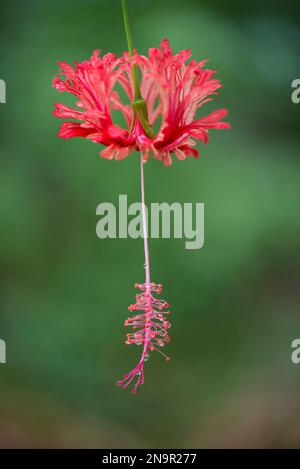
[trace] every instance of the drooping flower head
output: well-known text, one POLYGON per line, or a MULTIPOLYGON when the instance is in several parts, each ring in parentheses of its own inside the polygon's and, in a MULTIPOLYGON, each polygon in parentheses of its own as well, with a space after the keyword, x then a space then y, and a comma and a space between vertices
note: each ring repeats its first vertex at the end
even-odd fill
POLYGON ((60 92, 67 91, 77 97, 76 109, 59 103, 55 105, 54 116, 73 120, 62 123, 58 136, 67 139, 73 137, 83 137, 106 146, 99 154, 104 158, 121 160, 130 154, 133 149, 140 151, 145 162, 152 155, 167 166, 171 165, 174 154, 180 161, 191 155, 197 158, 198 152, 195 148, 197 141, 207 143, 209 129, 223 129, 231 126, 222 120, 227 113, 227 109, 220 109, 198 119, 196 117, 196 110, 210 100, 217 90, 222 86, 219 80, 214 77, 215 72, 204 67, 206 60, 199 62, 192 60, 190 51, 186 49, 174 55, 167 39, 163 39, 159 48, 149 49, 149 57, 134 52, 132 59, 126 51, 120 59, 110 52, 102 57, 99 51, 95 51, 90 59, 74 66, 61 62, 58 75, 53 82, 53 86, 60 92), (133 73, 134 67, 139 68, 141 77, 140 92, 147 108, 135 113, 134 105, 134 84, 133 73), (113 121, 113 110, 122 111, 126 125, 122 128, 113 121), (122 102, 119 90, 120 85, 129 98, 129 103, 122 102), (156 134, 152 128, 157 128, 156 134))
POLYGON ((191 155, 197 158, 198 152, 195 148, 197 141, 207 143, 209 129, 229 128, 231 126, 222 120, 227 113, 227 109, 219 109, 202 118, 196 118, 197 109, 210 100, 222 84, 214 76, 215 72, 204 67, 206 61, 199 62, 192 60, 190 51, 186 49, 174 55, 167 39, 162 40, 160 48, 149 49, 148 57, 141 55, 134 51, 127 9, 126 0, 121 0, 128 50, 119 58, 110 53, 102 57, 97 49, 89 60, 73 66, 60 62, 60 69, 52 85, 60 92, 67 91, 76 97, 76 109, 57 103, 55 107, 54 116, 68 120, 62 124, 59 134, 60 138, 83 137, 107 147, 99 151, 102 158, 121 160, 135 150, 140 151, 141 178, 142 221, 144 244, 145 266, 145 282, 136 284, 140 292, 136 296, 136 302, 128 308, 132 315, 125 322, 125 326, 130 327, 125 344, 135 344, 142 347, 141 356, 136 366, 116 383, 125 389, 132 384, 134 395, 140 385, 144 383, 144 366, 153 350, 160 352, 168 362, 169 358, 161 349, 170 341, 168 331, 170 324, 167 318, 170 313, 168 303, 159 299, 163 285, 151 282, 145 202, 144 175, 144 164, 151 154, 167 166, 171 166, 173 154, 181 161, 191 155), (120 127, 114 119, 115 110, 121 112, 124 118, 124 125, 120 127), (124 93, 128 102, 123 101, 124 93))

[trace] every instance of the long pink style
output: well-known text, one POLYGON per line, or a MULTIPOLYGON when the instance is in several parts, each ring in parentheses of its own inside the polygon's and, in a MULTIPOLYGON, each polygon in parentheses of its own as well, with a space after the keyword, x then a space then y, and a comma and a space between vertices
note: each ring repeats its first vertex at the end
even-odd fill
POLYGON ((150 267, 148 241, 148 235, 145 198, 144 167, 144 162, 141 155, 141 187, 142 217, 144 246, 145 264, 145 283, 134 285, 143 292, 136 295, 136 303, 128 308, 132 311, 140 310, 144 313, 128 318, 125 322, 125 326, 132 326, 135 332, 127 334, 126 344, 134 343, 137 345, 143 345, 141 357, 136 367, 124 376, 124 378, 116 383, 126 389, 135 380, 133 392, 135 394, 139 385, 144 384, 144 364, 149 358, 149 352, 156 350, 160 352, 168 361, 169 359, 159 348, 164 346, 170 340, 167 330, 171 325, 165 316, 170 314, 170 311, 166 310, 169 306, 165 301, 155 297, 154 293, 160 294, 163 286, 160 284, 151 283, 150 276, 150 267))

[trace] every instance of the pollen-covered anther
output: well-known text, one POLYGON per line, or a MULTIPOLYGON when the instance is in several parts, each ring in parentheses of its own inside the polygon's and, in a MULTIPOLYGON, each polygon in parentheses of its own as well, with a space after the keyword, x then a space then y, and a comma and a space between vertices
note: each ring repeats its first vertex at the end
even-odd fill
POLYGON ((167 330, 171 327, 170 322, 165 319, 165 314, 170 314, 170 311, 162 311, 169 306, 167 302, 153 296, 153 292, 157 294, 162 290, 162 285, 153 283, 147 284, 136 283, 135 285, 142 293, 136 294, 136 303, 128 307, 129 311, 140 311, 141 313, 127 319, 124 324, 131 327, 134 332, 126 334, 126 345, 134 344, 139 345, 143 345, 143 351, 141 359, 137 367, 128 374, 124 376, 122 380, 116 383, 123 387, 126 387, 135 380, 133 391, 135 393, 138 386, 144 382, 144 373, 143 366, 144 362, 148 360, 150 351, 158 351, 168 362, 168 358, 160 349, 164 347, 170 340, 167 330))

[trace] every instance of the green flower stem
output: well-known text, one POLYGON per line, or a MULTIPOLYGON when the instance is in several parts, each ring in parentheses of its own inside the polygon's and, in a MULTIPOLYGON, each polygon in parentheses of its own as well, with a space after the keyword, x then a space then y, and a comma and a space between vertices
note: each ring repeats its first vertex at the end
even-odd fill
MULTIPOLYGON (((127 41, 129 54, 132 61, 133 56, 133 52, 134 50, 132 36, 129 21, 127 5, 126 0, 122 0, 122 5, 123 15, 125 30, 127 41)), ((134 96, 135 100, 142 99, 140 91, 138 76, 138 73, 136 64, 133 64, 133 72, 134 92, 134 96)))
MULTIPOLYGON (((134 91, 134 100, 132 103, 133 113, 133 117, 131 131, 133 126, 134 120, 134 116, 136 115, 146 134, 149 138, 153 138, 155 135, 153 130, 149 123, 147 106, 145 101, 142 97, 140 90, 140 87, 138 75, 138 68, 136 64, 132 64, 132 72, 134 91)), ((134 50, 132 36, 130 28, 127 6, 126 0, 121 0, 122 4, 123 15, 125 30, 130 58, 132 62, 133 56, 133 52, 134 50)))
POLYGON ((136 100, 132 103, 132 107, 138 118, 139 122, 140 122, 147 137, 151 139, 154 138, 155 134, 149 122, 148 116, 148 112, 146 103, 144 99, 138 99, 140 100, 136 100))

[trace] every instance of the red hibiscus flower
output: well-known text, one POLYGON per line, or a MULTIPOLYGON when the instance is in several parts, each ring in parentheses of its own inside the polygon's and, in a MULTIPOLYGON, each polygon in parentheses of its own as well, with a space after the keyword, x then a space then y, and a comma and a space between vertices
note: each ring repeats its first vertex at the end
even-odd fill
POLYGON ((73 120, 62 123, 58 136, 67 139, 73 137, 83 137, 106 146, 99 154, 104 158, 121 160, 130 154, 134 148, 142 153, 145 162, 151 154, 168 166, 172 164, 172 154, 181 160, 191 155, 197 158, 198 152, 195 148, 197 141, 207 143, 209 129, 219 129, 230 128, 230 125, 222 120, 227 113, 227 109, 219 109, 197 120, 196 115, 197 109, 210 100, 217 90, 222 86, 219 80, 214 77, 215 72, 204 68, 205 61, 198 62, 194 60, 187 62, 191 57, 190 51, 186 49, 174 55, 167 39, 163 39, 159 48, 150 48, 148 58, 135 52, 131 58, 129 53, 124 53, 121 59, 110 53, 101 57, 99 51, 95 51, 90 59, 74 66, 61 62, 58 76, 54 78, 53 85, 59 92, 67 91, 77 97, 77 110, 60 103, 55 104, 54 116, 73 120), (126 125, 122 128, 113 121, 112 110, 118 110, 123 114, 126 125), (134 75, 139 69, 141 77, 140 90, 136 93, 134 75), (121 85, 129 99, 128 105, 122 102, 119 90, 121 85))

